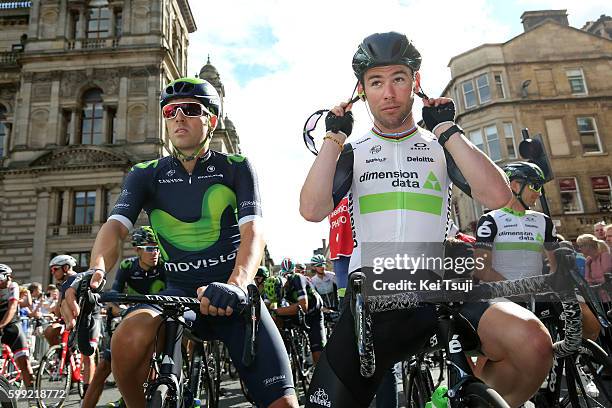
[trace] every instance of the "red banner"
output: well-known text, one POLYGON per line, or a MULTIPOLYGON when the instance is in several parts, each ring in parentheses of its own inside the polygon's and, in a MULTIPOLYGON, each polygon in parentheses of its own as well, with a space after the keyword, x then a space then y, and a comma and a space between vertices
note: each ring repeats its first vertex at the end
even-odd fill
POLYGON ((592 189, 595 190, 609 190, 610 188, 610 181, 608 177, 606 176, 599 176, 597 177, 591 177, 592 189))
POLYGON ((330 224, 329 246, 330 250, 330 259, 334 260, 339 258, 339 256, 351 256, 353 249, 353 243, 351 226, 350 221, 350 216, 348 210, 348 198, 344 197, 338 205, 328 217, 330 224))
POLYGON ((560 178, 559 181, 560 190, 561 192, 568 191, 576 191, 576 180, 573 178, 560 178))

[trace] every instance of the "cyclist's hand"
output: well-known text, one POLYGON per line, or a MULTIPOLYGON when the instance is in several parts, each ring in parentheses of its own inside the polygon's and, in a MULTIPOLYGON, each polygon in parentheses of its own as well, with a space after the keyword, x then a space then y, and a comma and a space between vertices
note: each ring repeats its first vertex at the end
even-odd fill
POLYGON ((326 131, 338 134, 342 134, 346 137, 350 136, 353 126, 354 120, 353 115, 350 109, 352 105, 344 102, 337 106, 336 106, 329 111, 325 119, 326 131))
POLYGON ((453 100, 449 98, 431 98, 427 99, 423 98, 423 102, 422 117, 428 129, 433 132, 439 124, 448 124, 450 128, 454 122, 455 116, 455 106, 453 100))
POLYGON ((226 284, 218 282, 213 282, 207 286, 198 290, 198 295, 201 301, 200 310, 203 315, 220 316, 231 316, 234 310, 240 305, 245 305, 247 302, 247 293, 241 288, 232 284, 226 284))
POLYGON ((66 325, 66 329, 73 329, 76 323, 76 319, 79 314, 79 308, 76 297, 76 289, 70 287, 65 291, 64 296, 61 303, 61 314, 64 321, 66 325))

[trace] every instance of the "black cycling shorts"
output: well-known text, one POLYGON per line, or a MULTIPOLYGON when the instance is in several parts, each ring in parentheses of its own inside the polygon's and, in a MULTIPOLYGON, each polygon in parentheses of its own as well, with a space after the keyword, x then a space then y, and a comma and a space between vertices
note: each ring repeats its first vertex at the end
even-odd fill
POLYGON ((305 315, 305 320, 306 324, 310 327, 307 331, 308 336, 310 343, 310 347, 312 352, 317 352, 322 351, 325 346, 326 338, 324 317, 323 313, 321 309, 317 309, 305 315))
MULTIPOLYGON (((342 388, 346 390, 345 395, 350 395, 351 402, 331 401, 332 407, 355 406, 368 407, 374 396, 383 377, 394 364, 420 352, 437 330, 437 318, 435 308, 432 304, 424 304, 409 310, 397 310, 373 314, 373 332, 376 363, 376 370, 372 378, 365 378, 360 373, 360 365, 355 334, 354 319, 349 304, 345 304, 338 322, 321 358, 327 361, 323 364, 318 364, 314 374, 308 394, 307 407, 316 407, 322 395, 334 398, 334 389, 342 388), (343 385, 337 388, 333 382, 343 385)), ((489 306, 489 301, 480 303, 467 303, 462 307, 461 314, 477 329, 480 318, 489 306)), ((348 290, 345 302, 351 298, 348 290)))
MULTIPOLYGON (((198 337, 206 341, 211 340, 221 340, 227 347, 232 361, 251 396, 259 406, 268 406, 281 397, 295 393, 290 365, 283 341, 277 328, 266 307, 262 301, 261 306, 261 319, 258 326, 257 339, 257 350, 255 360, 249 367, 243 366, 242 360, 246 330, 244 317, 234 313, 231 317, 205 316, 190 311, 185 313, 184 317, 190 326, 193 333, 198 337)), ((189 296, 184 292, 178 289, 167 289, 157 294, 173 296, 189 296)), ((152 305, 140 305, 135 308, 144 308, 160 312, 152 305)), ((175 356, 175 366, 177 359, 181 356, 175 356)))
POLYGON ((2 336, 1 341, 4 344, 8 345, 13 353, 15 358, 23 356, 29 356, 29 350, 26 337, 22 329, 20 321, 16 323, 10 323, 4 327, 2 336))

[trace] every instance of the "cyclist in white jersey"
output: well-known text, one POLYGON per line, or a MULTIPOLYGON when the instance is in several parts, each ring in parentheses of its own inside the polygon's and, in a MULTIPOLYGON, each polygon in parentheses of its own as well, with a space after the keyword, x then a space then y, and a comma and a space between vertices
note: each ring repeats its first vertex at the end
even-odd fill
MULTIPOLYGON (((480 218, 477 228, 476 257, 484 260, 484 268, 475 271, 475 278, 485 281, 513 280, 542 274, 543 269, 544 253, 548 259, 551 271, 556 269, 553 251, 558 246, 555 227, 549 216, 540 212, 530 210, 540 196, 545 180, 543 172, 537 165, 526 162, 515 162, 507 165, 503 168, 510 180, 514 198, 503 208, 491 211, 480 218)), ((600 325, 588 306, 582 300, 581 305, 583 325, 583 337, 594 340, 598 337, 600 325)))
POLYGON ((313 256, 311 259, 312 269, 315 272, 311 279, 311 281, 315 289, 321 296, 324 308, 338 310, 338 288, 335 273, 325 270, 326 261, 323 255, 318 254, 313 256))
MULTIPOLYGON (((350 268, 351 272, 372 266, 373 253, 363 256, 363 244, 378 242, 373 251, 376 256, 394 257, 393 246, 401 242, 443 243, 448 219, 451 180, 477 200, 489 208, 499 208, 509 202, 512 196, 505 175, 490 159, 463 136, 462 131, 454 122, 454 104, 449 98, 423 99, 423 120, 430 131, 416 126, 412 111, 415 93, 420 93, 420 54, 404 35, 396 33, 372 34, 362 42, 353 58, 353 68, 358 80, 358 92, 366 102, 374 122, 372 130, 354 142, 344 144, 352 129, 353 122, 350 104, 342 103, 332 109, 325 119, 327 132, 323 144, 302 188, 299 209, 305 219, 315 222, 323 220, 348 191, 354 246, 350 268)), ((325 399, 335 406, 368 406, 386 370, 397 361, 418 351, 437 322, 431 306, 424 305, 414 310, 377 313, 373 317, 377 369, 370 379, 359 374, 359 360, 355 344, 353 316, 350 308, 345 308, 313 376, 307 406, 317 407, 325 399)), ((482 372, 482 379, 498 391, 511 406, 518 406, 537 391, 552 363, 552 343, 546 330, 534 315, 517 305, 493 305, 477 303, 462 311, 477 329, 483 352, 491 360, 482 372)))

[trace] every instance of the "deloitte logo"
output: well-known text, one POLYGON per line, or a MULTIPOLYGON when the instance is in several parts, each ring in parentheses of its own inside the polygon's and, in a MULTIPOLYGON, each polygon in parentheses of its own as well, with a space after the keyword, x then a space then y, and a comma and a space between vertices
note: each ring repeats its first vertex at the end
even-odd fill
POLYGON ((322 388, 318 388, 318 389, 314 394, 309 397, 309 399, 311 403, 326 407, 331 407, 331 401, 329 401, 329 397, 322 388))

